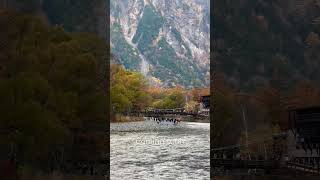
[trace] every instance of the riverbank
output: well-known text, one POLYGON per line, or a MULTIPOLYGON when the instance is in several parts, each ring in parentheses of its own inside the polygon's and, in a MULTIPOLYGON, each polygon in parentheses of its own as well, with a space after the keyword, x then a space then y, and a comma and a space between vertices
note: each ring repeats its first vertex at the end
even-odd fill
POLYGON ((114 123, 129 122, 133 122, 144 121, 144 118, 142 117, 129 116, 121 115, 113 115, 111 118, 111 122, 114 123))
POLYGON ((43 175, 29 175, 25 174, 18 177, 19 180, 104 180, 107 178, 103 176, 98 176, 80 175, 65 175, 58 173, 51 173, 53 174, 43 175))
POLYGON ((192 117, 184 117, 182 120, 182 121, 187 122, 191 122, 206 123, 210 123, 210 117, 209 116, 207 117, 196 118, 192 117))

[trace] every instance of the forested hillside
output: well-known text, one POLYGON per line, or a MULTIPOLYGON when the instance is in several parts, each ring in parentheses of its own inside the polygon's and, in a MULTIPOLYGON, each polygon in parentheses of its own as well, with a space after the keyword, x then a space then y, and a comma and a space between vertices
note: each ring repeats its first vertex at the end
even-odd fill
POLYGON ((48 24, 62 26, 66 31, 79 32, 89 32, 97 34, 101 37, 106 37, 107 31, 107 13, 106 9, 107 1, 103 0, 42 0, 0 0, 0 8, 9 9, 16 12, 32 14, 35 15, 40 16, 47 21, 48 24))
POLYGON ((320 2, 313 0, 251 0, 233 1, 215 0, 213 2, 214 9, 211 17, 214 29, 212 38, 213 50, 214 71, 218 74, 223 74, 227 82, 235 88, 245 91, 251 91, 257 88, 270 85, 278 87, 283 90, 290 88, 299 80, 310 80, 315 84, 320 85, 320 41, 319 37, 320 29, 320 2))
MULTIPOLYGON (((287 132, 293 124, 288 117, 288 110, 319 106, 320 98, 320 7, 320 1, 316 0, 213 0, 214 9, 211 18, 213 34, 211 41, 213 46, 212 59, 214 69, 211 77, 213 90, 212 100, 214 108, 212 119, 215 124, 211 130, 212 134, 210 141, 216 147, 226 146, 251 142, 282 132, 287 132)), ((257 144, 253 143, 247 149, 243 148, 242 153, 259 154, 257 144)), ((286 152, 284 144, 279 143, 282 149, 286 152)), ((271 146, 266 142, 265 146, 271 146)))
POLYGON ((2 44, 0 46, 0 115, 0 160, 13 157, 19 169, 34 169, 46 172, 58 169, 62 171, 67 171, 67 164, 76 161, 95 161, 101 159, 106 151, 105 132, 107 125, 106 113, 107 109, 106 92, 107 46, 103 40, 93 34, 83 33, 70 33, 65 31, 60 27, 51 27, 47 25, 39 18, 33 16, 10 13, 2 10, 0 18, 2 44))
POLYGON ((86 32, 90 32, 95 33, 102 37, 105 37, 107 33, 107 13, 106 8, 107 1, 103 0, 67 0, 69 1, 63 0, 43 0, 42 5, 43 9, 45 12, 51 24, 56 24, 61 25, 68 31, 86 32))
POLYGON ((126 70, 123 65, 111 64, 111 75, 110 79, 111 87, 110 91, 111 103, 111 107, 112 121, 119 121, 119 118, 116 118, 116 115, 125 115, 129 114, 133 112, 138 112, 143 111, 149 108, 165 109, 184 108, 188 112, 198 112, 199 108, 199 101, 201 96, 204 92, 208 93, 208 89, 185 89, 179 86, 172 88, 166 88, 151 86, 148 82, 146 78, 142 73, 135 71, 126 70))

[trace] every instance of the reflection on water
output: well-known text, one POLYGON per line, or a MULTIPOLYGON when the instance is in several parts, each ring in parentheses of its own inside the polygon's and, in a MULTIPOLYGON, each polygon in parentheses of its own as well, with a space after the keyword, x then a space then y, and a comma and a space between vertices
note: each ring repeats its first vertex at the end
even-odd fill
POLYGON ((182 122, 178 125, 159 125, 151 121, 143 121, 145 122, 115 123, 111 123, 111 140, 110 144, 111 150, 111 180, 122 179, 120 180, 129 179, 209 179, 210 166, 209 159, 210 155, 209 150, 210 146, 209 137, 209 123, 190 123, 182 122))

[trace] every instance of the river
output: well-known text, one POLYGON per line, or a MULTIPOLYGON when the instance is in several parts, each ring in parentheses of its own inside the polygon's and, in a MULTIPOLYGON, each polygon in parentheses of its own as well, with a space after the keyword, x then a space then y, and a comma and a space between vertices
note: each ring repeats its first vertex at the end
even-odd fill
POLYGON ((204 123, 182 122, 177 125, 160 125, 148 120, 147 121, 124 123, 111 123, 110 148, 111 169, 110 170, 111 180, 140 179, 138 180, 167 179, 172 180, 177 179, 186 180, 190 179, 194 180, 199 179, 204 180, 210 178, 210 141, 209 134, 210 128, 209 123, 204 123))

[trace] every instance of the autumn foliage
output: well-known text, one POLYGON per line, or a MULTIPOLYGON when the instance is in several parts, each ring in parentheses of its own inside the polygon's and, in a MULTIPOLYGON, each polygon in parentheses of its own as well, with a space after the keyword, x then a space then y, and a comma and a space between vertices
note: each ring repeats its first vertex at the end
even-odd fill
POLYGON ((111 105, 113 114, 128 114, 132 112, 142 111, 148 108, 168 109, 179 108, 184 108, 188 111, 197 111, 198 105, 199 105, 200 97, 204 95, 209 95, 209 88, 202 88, 186 89, 180 86, 171 87, 151 86, 147 77, 136 71, 131 71, 126 69, 121 65, 115 64, 111 64, 111 105))
POLYGON ((5 43, 0 46, 0 115, 0 159, 5 159, 11 156, 15 158, 19 166, 34 168, 46 171, 62 167, 67 161, 90 160, 96 160, 102 157, 106 150, 105 138, 106 124, 106 113, 107 107, 105 85, 107 53, 107 48, 104 42, 94 35, 85 33, 67 33, 60 27, 49 27, 38 18, 30 16, 7 13, 0 16, 0 23, 2 28, 0 35, 5 43))

